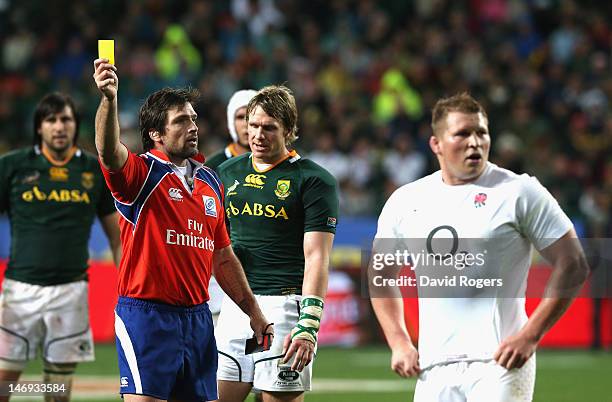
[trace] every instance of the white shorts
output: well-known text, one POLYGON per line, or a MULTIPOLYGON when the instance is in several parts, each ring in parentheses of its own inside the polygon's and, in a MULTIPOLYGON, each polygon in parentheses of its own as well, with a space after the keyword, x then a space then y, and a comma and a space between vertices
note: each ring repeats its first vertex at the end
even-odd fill
POLYGON ((212 317, 213 321, 213 325, 216 326, 220 312, 223 299, 227 296, 226 295, 216 280, 214 276, 211 276, 208 289, 209 295, 209 299, 208 304, 212 317))
POLYGON ((290 369, 291 361, 286 364, 281 364, 282 351, 284 338, 294 327, 298 321, 299 315, 301 296, 297 295, 279 296, 268 296, 256 295, 257 302, 268 321, 274 323, 274 339, 269 351, 255 353, 248 355, 244 354, 246 340, 254 335, 250 325, 250 320, 229 297, 224 298, 219 319, 215 331, 217 346, 219 353, 218 380, 235 381, 253 383, 254 388, 264 391, 281 392, 290 392, 309 391, 311 387, 312 370, 313 362, 305 367, 301 373, 290 369))
POLYGON ((532 401, 535 383, 536 367, 535 354, 519 369, 506 370, 494 361, 480 362, 459 362, 442 365, 437 365, 423 371, 420 375, 416 386, 414 398, 414 402, 527 402, 532 401))
POLYGON ((0 359, 10 362, 23 362, 36 358, 38 350, 41 350, 43 359, 52 363, 70 363, 94 360, 93 343, 88 314, 88 283, 84 281, 52 286, 41 286, 5 279, 0 296, 0 359))

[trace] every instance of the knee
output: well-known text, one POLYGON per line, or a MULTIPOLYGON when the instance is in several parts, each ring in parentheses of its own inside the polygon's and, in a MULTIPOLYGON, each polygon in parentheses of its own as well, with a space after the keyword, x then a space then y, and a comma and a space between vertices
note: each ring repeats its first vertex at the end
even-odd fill
POLYGON ((304 391, 290 392, 275 392, 263 391, 263 401, 268 402, 302 402, 304 399, 304 391))
POLYGON ((76 369, 77 363, 55 363, 44 361, 43 370, 45 374, 60 376, 70 376, 74 373, 76 369))
POLYGON ((26 364, 26 361, 15 361, 1 360, 0 358, 0 381, 16 381, 25 368, 26 364))

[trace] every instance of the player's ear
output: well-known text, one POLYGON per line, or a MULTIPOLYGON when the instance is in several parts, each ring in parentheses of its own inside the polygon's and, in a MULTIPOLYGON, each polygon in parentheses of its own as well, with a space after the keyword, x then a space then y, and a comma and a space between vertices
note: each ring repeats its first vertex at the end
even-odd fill
POLYGON ((431 149, 434 154, 439 155, 440 153, 440 143, 439 139, 436 135, 432 135, 429 140, 429 145, 431 149))
POLYGON ((150 130, 149 133, 149 137, 155 142, 161 142, 161 137, 160 133, 156 130, 150 130))

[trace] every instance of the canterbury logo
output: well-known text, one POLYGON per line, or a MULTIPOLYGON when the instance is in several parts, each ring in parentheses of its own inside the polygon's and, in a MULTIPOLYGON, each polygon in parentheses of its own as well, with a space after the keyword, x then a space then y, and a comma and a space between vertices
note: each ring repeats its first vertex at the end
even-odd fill
POLYGON ((267 176, 260 174, 250 174, 245 177, 245 182, 244 186, 250 187, 254 187, 259 189, 263 188, 264 183, 265 184, 264 180, 267 176))
POLYGON ((181 189, 175 188, 170 188, 168 192, 171 199, 179 201, 182 201, 183 197, 181 193, 182 191, 181 189))

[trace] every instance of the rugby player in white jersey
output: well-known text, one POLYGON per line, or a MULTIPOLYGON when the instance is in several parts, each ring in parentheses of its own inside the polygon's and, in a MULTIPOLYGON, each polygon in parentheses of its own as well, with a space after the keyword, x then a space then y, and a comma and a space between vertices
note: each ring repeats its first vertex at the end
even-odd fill
MULTIPOLYGON (((585 257, 571 222, 548 191, 533 176, 519 175, 488 162, 491 139, 488 129, 488 118, 482 106, 468 94, 463 93, 438 101, 432 112, 432 136, 429 143, 440 164, 440 171, 399 188, 388 200, 379 218, 375 244, 390 239, 423 239, 446 236, 459 243, 464 240, 479 239, 490 248, 485 252, 480 277, 489 275, 494 285, 515 283, 512 295, 505 289, 490 290, 486 297, 423 297, 423 288, 419 284, 419 337, 417 350, 405 326, 402 297, 372 297, 372 305, 392 351, 391 368, 402 377, 418 376, 414 401, 475 402, 532 401, 535 381, 535 352, 541 338, 562 315, 585 280, 588 270, 585 257), (553 267, 546 295, 528 319, 525 310, 525 287, 533 246, 553 267)), ((477 271, 466 268, 462 271, 468 275, 477 271)))

